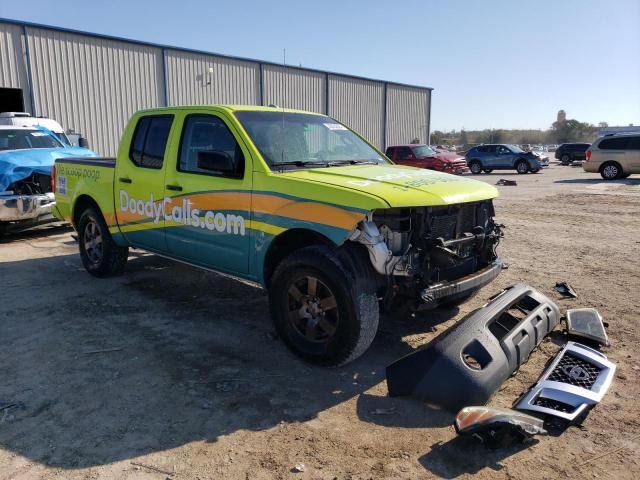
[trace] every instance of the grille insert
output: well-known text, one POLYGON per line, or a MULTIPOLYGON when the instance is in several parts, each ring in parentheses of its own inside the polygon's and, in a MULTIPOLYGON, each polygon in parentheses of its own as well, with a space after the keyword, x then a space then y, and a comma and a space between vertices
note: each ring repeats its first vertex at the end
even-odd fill
POLYGON ((570 414, 574 412, 577 409, 571 405, 557 400, 541 397, 537 397, 533 403, 535 405, 540 407, 547 408, 557 411, 570 414))
POLYGON ((561 360, 548 377, 547 380, 565 383, 590 390, 593 386, 601 371, 599 367, 588 362, 568 352, 566 352, 561 360))

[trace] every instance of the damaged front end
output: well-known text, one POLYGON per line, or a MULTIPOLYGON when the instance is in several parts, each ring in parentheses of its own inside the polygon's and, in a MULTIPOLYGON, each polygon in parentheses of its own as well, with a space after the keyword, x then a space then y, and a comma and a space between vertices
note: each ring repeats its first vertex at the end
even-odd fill
POLYGON ((6 191, 0 193, 0 226, 7 230, 18 230, 53 221, 52 208, 55 203, 55 198, 53 193, 51 176, 34 172, 26 178, 14 182, 7 187, 6 191))
POLYGON ((394 208, 375 211, 366 218, 351 235, 349 240, 366 245, 373 268, 386 279, 384 294, 386 306, 390 305, 392 300, 399 297, 409 301, 413 308, 432 308, 470 293, 496 279, 502 267, 496 249, 502 236, 501 226, 495 223, 492 200, 446 206, 428 207, 394 208))

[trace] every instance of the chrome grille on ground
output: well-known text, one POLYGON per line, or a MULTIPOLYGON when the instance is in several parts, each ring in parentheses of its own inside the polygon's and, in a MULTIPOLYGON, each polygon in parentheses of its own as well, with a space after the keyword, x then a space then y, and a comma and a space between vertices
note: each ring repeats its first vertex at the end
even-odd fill
POLYGON ((547 380, 560 382, 584 388, 590 390, 597 379, 601 369, 595 365, 584 360, 568 352, 566 352, 558 364, 547 378, 547 380))

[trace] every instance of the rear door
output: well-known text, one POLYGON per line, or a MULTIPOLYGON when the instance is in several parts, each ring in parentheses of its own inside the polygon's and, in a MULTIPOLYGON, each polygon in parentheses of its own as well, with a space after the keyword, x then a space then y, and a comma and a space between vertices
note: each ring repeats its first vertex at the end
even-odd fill
POLYGON ((231 123, 226 121, 223 114, 195 113, 183 115, 179 122, 182 130, 180 142, 176 149, 171 151, 167 167, 165 196, 171 201, 167 203, 166 235, 170 255, 194 264, 230 273, 244 274, 248 272, 250 235, 249 227, 252 183, 250 155, 231 123), (233 172, 212 170, 205 162, 212 155, 222 155, 233 163, 233 172))
POLYGON ((601 152, 603 161, 614 161, 620 164, 623 168, 627 158, 626 153, 630 137, 612 137, 610 138, 606 138, 600 142, 598 147, 601 152))
POLYGON ((627 165, 622 166, 626 173, 640 173, 640 136, 633 136, 629 138, 627 148, 625 152, 625 164, 627 165))
POLYGON ((166 163, 165 158, 168 141, 174 118, 173 115, 145 115, 139 118, 132 137, 123 139, 123 145, 130 144, 129 150, 119 152, 114 181, 115 213, 119 227, 128 242, 145 249, 166 253, 167 247, 164 230, 165 221, 162 209, 164 193, 166 163))

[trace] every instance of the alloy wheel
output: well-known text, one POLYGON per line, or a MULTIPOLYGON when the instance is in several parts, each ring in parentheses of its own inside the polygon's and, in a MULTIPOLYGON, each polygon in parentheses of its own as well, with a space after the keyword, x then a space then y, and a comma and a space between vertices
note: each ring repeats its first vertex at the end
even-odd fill
POLYGON ((332 338, 336 331, 339 319, 339 315, 336 297, 327 285, 316 277, 307 275, 291 283, 288 292, 289 310, 288 319, 294 330, 308 341, 315 343, 326 343, 332 338))
POLYGON ((97 264, 101 262, 103 255, 103 241, 99 226, 96 222, 92 220, 87 223, 84 230, 83 241, 84 247, 87 257, 92 264, 97 264))

